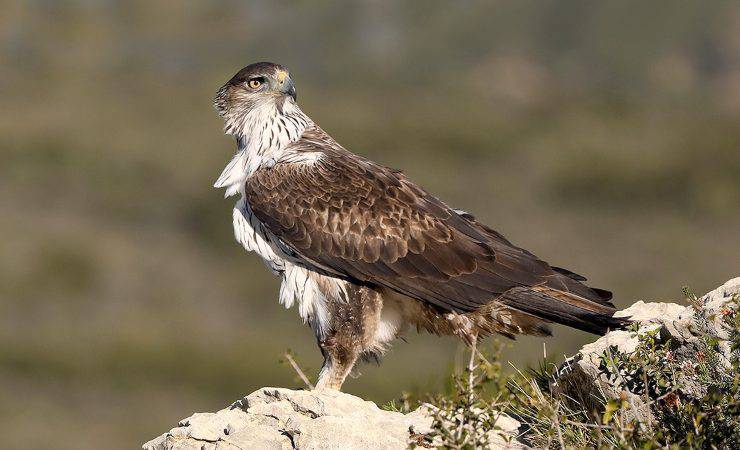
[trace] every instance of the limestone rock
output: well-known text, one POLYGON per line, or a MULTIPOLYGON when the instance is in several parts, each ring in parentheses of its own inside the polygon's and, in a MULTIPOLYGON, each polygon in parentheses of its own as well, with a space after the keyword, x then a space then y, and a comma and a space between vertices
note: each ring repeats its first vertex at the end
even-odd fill
POLYGON ((730 350, 726 341, 729 337, 728 332, 720 323, 719 318, 727 302, 736 294, 740 294, 740 277, 729 280, 723 285, 701 297, 696 305, 702 312, 702 316, 710 319, 704 322, 695 320, 697 309, 693 306, 687 306, 670 303, 647 303, 640 301, 614 315, 621 317, 630 317, 637 325, 637 331, 615 330, 610 332, 593 342, 582 347, 578 353, 564 362, 552 387, 554 391, 562 393, 585 405, 590 405, 596 392, 613 398, 626 394, 638 408, 643 403, 641 399, 614 386, 600 375, 599 366, 601 357, 610 347, 616 347, 621 353, 632 353, 638 345, 638 335, 658 329, 662 337, 673 340, 677 347, 676 354, 689 349, 699 337, 709 335, 719 338, 719 344, 726 356, 728 365, 730 350))
MULTIPOLYGON (((267 387, 258 390, 217 413, 197 413, 183 420, 168 432, 144 444, 145 450, 282 449, 407 449, 410 442, 431 433, 435 407, 427 404, 408 414, 381 410, 373 403, 351 395, 335 391, 300 391, 267 387)), ((740 276, 706 294, 693 306, 684 306, 672 303, 647 303, 640 301, 616 314, 623 317, 629 316, 636 324, 636 330, 615 330, 587 345, 561 366, 552 386, 553 391, 563 393, 586 410, 596 410, 595 394, 600 393, 610 397, 627 396, 634 406, 634 415, 652 414, 641 398, 611 384, 599 371, 600 356, 613 347, 624 353, 630 353, 637 347, 639 334, 660 330, 660 339, 671 339, 676 348, 675 355, 692 354, 692 347, 702 335, 716 337, 729 363, 728 331, 718 319, 725 313, 726 303, 736 294, 740 295, 740 276)), ((520 423, 502 414, 497 421, 497 426, 506 436, 516 436, 520 423)), ((497 448, 523 448, 519 442, 496 438, 497 448)))
MULTIPOLYGON (((144 450, 201 450, 258 448, 263 449, 406 449, 412 437, 430 433, 433 420, 432 406, 426 405, 408 414, 383 410, 373 403, 352 395, 331 390, 319 391, 305 391, 266 387, 258 390, 217 413, 197 413, 183 420, 172 430, 144 444, 144 450)), ((502 416, 501 427, 515 432, 519 424, 511 418, 502 416)))

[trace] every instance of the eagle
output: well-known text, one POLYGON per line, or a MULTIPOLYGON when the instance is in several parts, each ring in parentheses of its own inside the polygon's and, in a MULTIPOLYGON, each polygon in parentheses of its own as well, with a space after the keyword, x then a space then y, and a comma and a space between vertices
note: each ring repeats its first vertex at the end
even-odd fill
POLYGON ((441 335, 455 335, 471 346, 481 337, 496 333, 512 338, 518 334, 549 336, 551 322, 598 334, 626 325, 626 319, 612 317, 615 311, 610 291, 586 286, 584 276, 549 264, 515 244, 465 211, 452 208, 407 177, 402 171, 384 166, 346 150, 298 107, 295 85, 286 67, 262 61, 242 68, 218 90, 213 104, 224 121, 224 132, 236 139, 236 152, 215 183, 216 188, 225 188, 225 196, 240 195, 232 213, 236 241, 249 251, 256 252, 272 272, 282 278, 278 301, 288 309, 295 304, 302 319, 313 331, 324 359, 315 388, 339 389, 359 359, 376 359, 409 328, 441 335))

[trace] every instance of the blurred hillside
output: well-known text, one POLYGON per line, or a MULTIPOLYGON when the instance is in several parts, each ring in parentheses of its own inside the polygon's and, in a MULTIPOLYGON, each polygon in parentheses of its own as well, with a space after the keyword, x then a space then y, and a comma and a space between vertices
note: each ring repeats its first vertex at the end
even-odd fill
MULTIPOLYGON (((546 260, 588 276, 595 286, 613 289, 618 306, 640 299, 677 299, 684 283, 701 293, 740 272, 740 4, 718 0, 671 2, 502 1, 346 2, 200 1, 36 1, 0 2, 0 203, 4 212, 0 222, 0 332, 0 427, 9 449, 22 443, 44 449, 68 436, 86 436, 88 448, 132 448, 192 411, 211 410, 262 385, 299 386, 291 370, 277 362, 289 346, 313 373, 321 363, 310 330, 277 304, 278 280, 233 241, 231 223, 232 202, 210 187, 235 149, 210 103, 217 88, 244 65, 264 59, 290 67, 303 110, 347 148, 404 171, 448 203, 471 212, 546 260)), ((363 377, 347 382, 346 391, 383 403, 403 390, 438 389, 455 360, 457 341, 410 334, 407 343, 399 341, 380 367, 362 366, 363 377)), ((551 356, 575 350, 586 336, 560 328, 547 345, 551 356)), ((523 365, 541 357, 542 340, 523 338, 510 353, 511 360, 523 365)))

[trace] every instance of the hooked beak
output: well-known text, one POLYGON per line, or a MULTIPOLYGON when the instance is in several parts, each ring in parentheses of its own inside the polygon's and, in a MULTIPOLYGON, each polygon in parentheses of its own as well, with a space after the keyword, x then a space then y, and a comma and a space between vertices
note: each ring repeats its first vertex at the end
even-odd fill
POLYGON ((280 91, 284 94, 289 95, 295 101, 297 98, 295 86, 292 80, 288 75, 287 72, 280 70, 277 75, 277 78, 280 85, 280 91))

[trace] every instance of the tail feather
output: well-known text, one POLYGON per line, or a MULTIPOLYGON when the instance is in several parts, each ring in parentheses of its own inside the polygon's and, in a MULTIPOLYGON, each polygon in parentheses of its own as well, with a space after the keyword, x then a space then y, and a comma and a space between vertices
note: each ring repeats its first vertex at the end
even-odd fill
POLYGON ((593 301, 568 292, 560 291, 545 287, 538 286, 534 287, 519 287, 511 289, 498 298, 498 301, 513 309, 524 312, 548 321, 561 324, 592 333, 602 335, 611 330, 624 328, 630 323, 629 319, 613 317, 616 309, 611 306, 593 301))
MULTIPOLYGON (((568 270, 558 267, 550 266, 554 273, 553 276, 549 277, 545 285, 552 290, 568 292, 576 296, 584 298, 596 303, 602 304, 613 308, 615 306, 610 302, 613 296, 611 292, 607 290, 592 287, 585 284, 586 278, 568 270)), ((533 287, 535 290, 539 287, 533 287)))

